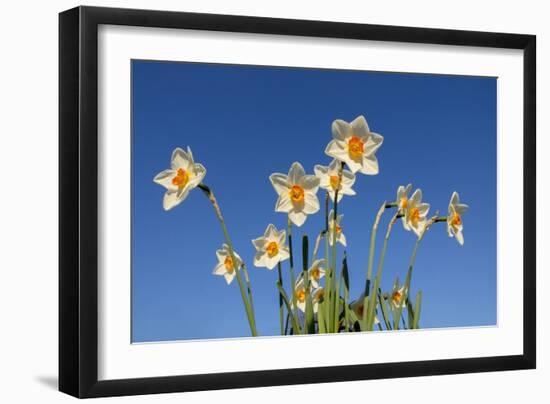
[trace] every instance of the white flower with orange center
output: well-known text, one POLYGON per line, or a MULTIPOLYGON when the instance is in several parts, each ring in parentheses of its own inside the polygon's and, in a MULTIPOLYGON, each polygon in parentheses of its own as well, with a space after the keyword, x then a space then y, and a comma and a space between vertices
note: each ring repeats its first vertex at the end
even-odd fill
MULTIPOLYGON (((299 276, 295 283, 294 291, 294 295, 296 302, 296 307, 301 311, 305 313, 306 309, 306 291, 303 276, 299 276)), ((321 287, 316 288, 312 291, 310 286, 309 290, 311 297, 311 302, 313 306, 313 310, 314 314, 318 312, 318 306, 319 302, 323 299, 324 295, 324 289, 321 287)))
POLYGON ((453 192, 449 205, 448 209, 447 224, 447 231, 450 238, 454 236, 460 245, 464 245, 464 240, 462 232, 463 228, 462 215, 468 210, 468 205, 460 203, 459 195, 457 192, 453 192))
POLYGON ((307 215, 316 213, 320 208, 319 201, 316 194, 319 187, 319 179, 314 175, 306 175, 304 169, 300 163, 296 162, 292 164, 287 176, 276 172, 270 176, 270 180, 275 190, 279 196, 274 211, 288 213, 289 218, 296 226, 300 226, 305 222, 307 215))
POLYGON ((203 165, 194 162, 192 152, 188 146, 187 152, 178 147, 173 151, 171 161, 171 168, 160 172, 152 181, 163 186, 167 189, 163 199, 163 206, 165 210, 169 210, 181 203, 192 189, 199 185, 206 175, 206 170, 203 165))
POLYGON ((336 233, 336 242, 341 244, 345 247, 347 246, 347 242, 341 224, 342 218, 343 220, 343 215, 338 215, 335 222, 334 217, 334 210, 331 210, 329 214, 328 220, 329 226, 329 235, 328 233, 330 247, 331 245, 332 247, 334 238, 334 233, 336 233))
POLYGON ((241 257, 235 252, 233 252, 234 257, 236 262, 234 262, 230 252, 229 247, 225 244, 223 244, 221 249, 216 251, 216 255, 218 260, 218 264, 214 267, 213 275, 224 276, 224 277, 228 285, 232 282, 235 276, 236 269, 240 269, 243 264, 241 257))
POLYGON ((327 146, 325 152, 328 155, 347 164, 352 173, 360 172, 367 175, 374 175, 378 174, 379 170, 378 162, 375 154, 378 149, 383 143, 383 137, 377 133, 371 132, 366 120, 363 116, 359 116, 350 123, 339 119, 335 120, 332 125, 333 140, 327 146))
POLYGON ((256 249, 256 253, 254 259, 254 265, 258 267, 265 267, 271 270, 280 262, 284 261, 290 257, 288 246, 285 245, 286 234, 285 230, 278 231, 273 224, 269 224, 266 229, 263 236, 253 240, 252 242, 256 249))
MULTIPOLYGON (((365 308, 364 305, 365 293, 363 292, 358 299, 357 299, 350 304, 350 307, 360 321, 362 319, 365 313, 364 312, 365 308)), ((374 323, 375 325, 380 323, 380 322, 377 316, 375 314, 374 323)))
POLYGON ((430 206, 430 205, 426 203, 422 203, 422 191, 419 189, 417 189, 408 201, 407 206, 404 212, 404 225, 405 229, 409 231, 411 230, 418 236, 420 236, 427 222, 427 216, 430 206))
POLYGON ((326 264, 324 259, 318 259, 313 262, 308 271, 308 278, 313 288, 320 288, 320 279, 324 277, 326 272, 325 269, 326 264))
POLYGON ((329 165, 329 166, 315 165, 314 169, 315 175, 320 179, 320 187, 327 191, 332 201, 334 201, 336 190, 338 190, 338 203, 344 195, 356 195, 356 192, 352 188, 356 178, 354 174, 348 170, 344 169, 340 177, 339 173, 341 161, 334 159, 329 165))
POLYGON ((397 204, 398 211, 402 216, 402 222, 404 227, 407 228, 405 217, 405 212, 408 207, 409 203, 409 194, 412 189, 412 184, 408 184, 407 186, 399 186, 397 191, 397 195, 395 203, 397 204))
POLYGON ((404 290, 405 290, 404 286, 399 287, 401 288, 395 288, 391 294, 390 299, 392 305, 394 309, 399 309, 400 306, 403 305, 404 301, 404 290))

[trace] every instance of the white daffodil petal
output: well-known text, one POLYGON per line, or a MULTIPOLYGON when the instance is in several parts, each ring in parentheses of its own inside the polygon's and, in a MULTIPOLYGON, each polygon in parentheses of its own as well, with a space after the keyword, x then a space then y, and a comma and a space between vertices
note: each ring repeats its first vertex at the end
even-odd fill
POLYGON ((464 240, 463 236, 462 231, 459 231, 455 233, 455 237, 460 245, 462 245, 464 244, 464 240))
POLYGON ((372 154, 376 152, 381 146, 383 143, 384 137, 376 133, 372 132, 371 132, 366 142, 365 141, 365 146, 364 148, 365 154, 372 154))
POLYGON ((345 235, 342 233, 340 233, 338 237, 338 241, 345 247, 347 247, 347 243, 345 235))
POLYGON ((258 267, 264 267, 265 265, 267 256, 266 255, 263 251, 257 251, 254 257, 254 265, 258 267))
POLYGON ((352 129, 349 123, 340 119, 338 119, 332 122, 332 130, 333 136, 335 139, 342 140, 346 140, 350 135, 351 137, 351 129, 352 129))
POLYGON ((286 213, 293 209, 293 205, 291 200, 288 194, 281 194, 278 198, 276 203, 275 210, 277 212, 281 212, 286 213))
POLYGON ((173 191, 177 190, 177 186, 173 185, 172 181, 176 173, 173 169, 168 169, 161 172, 154 177, 153 181, 171 191, 173 191))
POLYGON ((350 123, 352 129, 353 135, 360 137, 368 135, 370 131, 366 119, 361 114, 350 123))
POLYGON ((320 182, 319 178, 313 175, 305 175, 303 176, 302 176, 298 185, 302 186, 305 191, 317 192, 320 182))
POLYGON ((227 272, 223 275, 225 279, 227 284, 230 285, 233 280, 235 277, 235 273, 234 271, 231 273, 227 272))
POLYGON ((190 165, 194 164, 192 157, 185 151, 178 147, 173 151, 171 161, 171 169, 176 170, 182 168, 186 170, 188 169, 190 165))
POLYGON ((319 211, 320 207, 319 201, 316 195, 312 193, 306 192, 304 198, 304 203, 303 212, 307 214, 313 214, 319 211))
POLYGON ((379 172, 379 168, 378 161, 375 155, 373 154, 367 156, 363 156, 362 163, 362 164, 359 170, 362 173, 368 175, 377 175, 379 172))
POLYGON ((182 197, 178 198, 177 193, 176 191, 169 191, 164 194, 163 201, 163 208, 167 211, 173 208, 179 204, 183 201, 186 195, 182 197))
POLYGON ((302 226, 305 221, 307 217, 307 216, 304 212, 300 211, 292 211, 287 215, 289 215, 289 219, 298 227, 302 226))
POLYGON ((347 163, 347 160, 350 160, 347 152, 345 144, 342 146, 340 141, 336 140, 332 140, 327 146, 325 150, 325 154, 329 156, 339 160, 339 161, 343 161, 347 163))
POLYGON ((221 263, 221 262, 217 264, 214 269, 213 274, 218 275, 224 275, 227 271, 223 263, 221 263))
POLYGON ((300 184, 300 181, 303 176, 305 176, 305 171, 302 165, 298 162, 294 162, 291 166, 291 167, 288 174, 288 182, 293 185, 296 184, 300 184))
POLYGON ((274 188, 278 195, 284 194, 288 194, 288 192, 290 188, 286 175, 278 173, 274 173, 269 177, 272 184, 274 188))

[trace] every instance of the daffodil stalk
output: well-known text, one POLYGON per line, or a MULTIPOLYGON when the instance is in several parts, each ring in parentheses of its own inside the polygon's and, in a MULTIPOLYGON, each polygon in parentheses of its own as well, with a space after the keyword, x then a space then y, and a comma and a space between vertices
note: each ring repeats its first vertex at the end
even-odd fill
MULTIPOLYGON (((329 291, 329 300, 331 304, 330 310, 330 314, 332 329, 333 332, 338 332, 338 326, 340 290, 335 290, 336 277, 335 279, 336 272, 337 252, 337 233, 338 201, 339 186, 335 187, 334 205, 333 226, 332 234, 328 233, 332 238, 332 271, 331 269, 333 279, 331 284, 332 290, 329 291)), ((345 163, 341 161, 338 171, 338 184, 340 184, 345 163)))
POLYGON ((308 238, 306 234, 303 237, 302 250, 303 268, 302 275, 304 284, 305 294, 305 300, 304 333, 311 334, 315 333, 314 322, 314 314, 313 310, 312 297, 310 291, 310 283, 308 270, 309 266, 308 264, 309 252, 308 238))
POLYGON ((373 292, 369 298, 369 302, 368 306, 368 310, 366 310, 366 327, 369 332, 373 328, 377 297, 379 289, 383 267, 385 257, 387 249, 388 242, 391 231, 396 221, 400 216, 400 212, 396 212, 392 218, 389 223, 383 245, 378 268, 373 287, 373 292))
MULTIPOLYGON (((430 226, 437 221, 439 222, 438 217, 438 213, 428 220, 419 235, 415 244, 412 255, 410 260, 403 291, 403 296, 401 296, 402 301, 406 302, 408 298, 409 293, 412 274, 412 271, 415 261, 419 245, 430 226)), ((394 329, 399 329, 399 321, 400 321, 404 304, 399 304, 394 320, 394 329)))
MULTIPOLYGON (((257 336, 256 326, 254 312, 252 306, 252 295, 249 282, 247 276, 248 294, 248 299, 240 272, 240 268, 236 266, 234 267, 241 295, 247 316, 252 336, 257 336)), ((198 184, 198 186, 205 194, 208 198, 213 206, 222 228, 227 245, 229 249, 232 262, 237 262, 234 251, 224 219, 222 215, 221 210, 213 193, 209 187, 202 183, 198 184)))
POLYGON ((296 295, 294 289, 296 280, 294 270, 294 263, 292 241, 292 222, 289 217, 288 222, 288 243, 290 256, 290 260, 289 262, 291 279, 292 307, 294 312, 294 316, 296 320, 295 323, 299 325, 294 331, 295 334, 300 334, 301 331, 298 320, 298 312, 296 295))
MULTIPOLYGON (((279 292, 279 307, 280 325, 280 329, 281 335, 285 335, 284 316, 283 302, 283 298, 281 294, 279 292)), ((282 272, 281 266, 281 262, 279 262, 278 265, 278 271, 279 283, 282 287, 283 285, 282 272)))

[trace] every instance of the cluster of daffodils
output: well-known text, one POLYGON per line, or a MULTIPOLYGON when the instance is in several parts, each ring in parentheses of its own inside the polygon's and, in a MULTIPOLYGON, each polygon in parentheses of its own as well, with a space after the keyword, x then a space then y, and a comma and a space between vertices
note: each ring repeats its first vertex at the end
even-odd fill
MULTIPOLYGON (((412 329, 421 327, 419 322, 422 292, 418 291, 414 300, 410 292, 413 266, 419 244, 428 229, 437 222, 445 223, 449 237, 455 238, 460 245, 464 244, 462 217, 469 207, 461 203, 457 192, 452 193, 446 216, 429 215, 430 204, 423 202, 422 189, 413 190, 412 184, 398 187, 396 200, 383 202, 375 218, 370 239, 370 252, 364 281, 360 283, 364 288, 356 299, 350 300, 350 281, 346 255, 347 241, 342 228, 343 214, 341 215, 343 196, 355 196, 356 174, 378 175, 379 166, 376 154, 383 143, 384 137, 372 131, 362 115, 350 122, 338 119, 332 123, 332 139, 326 147, 325 154, 333 159, 326 165, 314 165, 312 174, 307 174, 301 163, 295 161, 290 167, 287 174, 273 173, 269 178, 276 194, 275 211, 286 215, 282 230, 269 223, 263 234, 252 241, 255 251, 253 262, 254 266, 278 271, 274 296, 278 297, 279 324, 281 335, 365 331, 372 331, 375 326, 380 330, 412 329), (414 233, 416 242, 403 284, 396 278, 391 289, 387 291, 380 289, 384 260, 392 227, 399 218, 405 231, 414 233), (320 195, 324 194, 324 216, 312 250, 307 233, 302 235, 300 266, 292 234, 305 223, 308 217, 321 211, 320 195), (394 214, 389 221, 376 271, 373 275, 376 234, 384 212, 393 209, 394 214), (324 257, 318 258, 320 247, 324 239, 324 257)), ((258 335, 252 299, 252 289, 246 266, 242 258, 234 249, 220 208, 212 190, 203 181, 207 172, 204 166, 195 162, 191 151, 178 148, 173 151, 170 168, 159 173, 153 181, 166 188, 163 200, 164 209, 169 210, 180 204, 194 188, 199 188, 209 199, 221 224, 225 241, 216 252, 216 262, 213 274, 224 277, 227 284, 237 281, 252 336, 258 335)))

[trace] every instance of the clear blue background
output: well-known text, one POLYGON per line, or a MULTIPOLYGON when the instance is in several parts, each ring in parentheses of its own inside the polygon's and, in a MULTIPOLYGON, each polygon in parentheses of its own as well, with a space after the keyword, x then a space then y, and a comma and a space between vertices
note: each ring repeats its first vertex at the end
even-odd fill
MULTIPOLYGON (((371 226, 380 204, 385 200, 394 200, 398 185, 410 183, 421 188, 432 209, 446 215, 449 199, 455 189, 471 208, 464 218, 465 245, 461 248, 455 240, 447 237, 445 224, 438 224, 427 234, 419 250, 413 276, 412 292, 423 289, 421 327, 437 327, 495 325, 496 321, 496 78, 490 78, 349 71, 132 61, 132 191, 132 336, 133 342, 249 336, 249 330, 236 281, 229 286, 212 272, 217 262, 215 252, 225 240, 210 202, 196 189, 181 205, 166 213, 162 208, 163 188, 151 181, 156 174, 169 166, 173 148, 191 146, 195 159, 207 168, 205 182, 214 190, 226 220, 235 248, 248 264, 254 296, 258 329, 261 335, 279 334, 278 298, 275 286, 277 272, 254 267, 252 239, 262 235, 268 223, 284 229, 287 215, 273 212, 277 197, 267 177, 274 172, 286 173, 292 162, 299 161, 310 174, 315 164, 328 165, 331 159, 323 153, 331 138, 331 122, 338 118, 349 121, 364 114, 372 130, 384 135, 384 144, 377 153, 381 170, 378 176, 357 175, 355 197, 344 197, 339 210, 344 213, 343 230, 347 237, 352 299, 358 296, 365 282, 371 226)), ((398 225, 392 232, 383 277, 383 288, 390 288, 395 275, 403 279, 416 237, 398 225)), ((303 232, 313 240, 323 225, 323 212, 309 217, 304 226, 295 231, 295 250, 303 232)), ((379 252, 390 213, 386 214, 380 227, 377 248, 379 252)))

